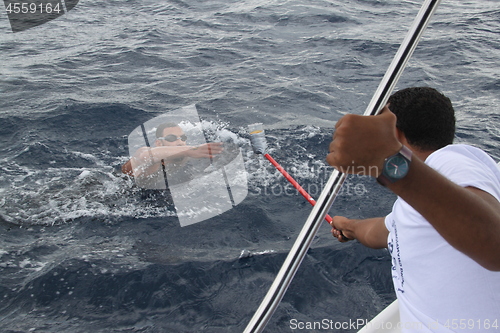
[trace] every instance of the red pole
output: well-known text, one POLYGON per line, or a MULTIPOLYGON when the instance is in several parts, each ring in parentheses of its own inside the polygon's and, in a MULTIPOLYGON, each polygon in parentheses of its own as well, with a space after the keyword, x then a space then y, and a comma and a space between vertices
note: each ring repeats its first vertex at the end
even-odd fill
MULTIPOLYGON (((291 183, 308 202, 313 206, 316 204, 316 201, 291 177, 284 168, 275 161, 270 155, 266 153, 264 156, 265 157, 275 166, 277 170, 281 172, 286 179, 291 183)), ((328 214, 325 216, 325 220, 330 224, 332 221, 332 216, 331 218, 328 214)))

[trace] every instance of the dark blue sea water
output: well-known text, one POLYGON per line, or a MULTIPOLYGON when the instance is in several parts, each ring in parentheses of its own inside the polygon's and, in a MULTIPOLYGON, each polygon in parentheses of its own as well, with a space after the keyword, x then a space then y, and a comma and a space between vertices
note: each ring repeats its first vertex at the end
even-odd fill
MULTIPOLYGON (((422 1, 379 0, 259 0, 237 1, 230 0, 110 1, 81 0, 74 9, 58 19, 23 32, 12 33, 5 13, 0 16, 0 259, 0 332, 241 332, 261 302, 311 209, 266 160, 252 153, 246 126, 258 122, 264 123, 271 154, 316 198, 331 171, 324 161, 333 127, 342 114, 363 112, 417 12, 422 1), (136 127, 162 113, 195 103, 205 126, 235 133, 248 173, 249 195, 237 207, 208 220, 181 229, 177 216, 157 197, 146 194, 118 169, 128 158, 127 136, 136 127)), ((457 142, 474 144, 500 160, 500 7, 497 0, 443 1, 397 86, 430 85, 451 97, 458 114, 457 142)), ((327 320, 340 323, 371 318, 393 300, 389 257, 385 250, 369 250, 357 243, 341 244, 333 240, 325 223, 265 332, 319 332, 332 330, 294 330, 290 321, 310 322, 327 320)), ((389 213, 394 197, 371 180, 352 176, 330 212, 358 219, 389 213)))

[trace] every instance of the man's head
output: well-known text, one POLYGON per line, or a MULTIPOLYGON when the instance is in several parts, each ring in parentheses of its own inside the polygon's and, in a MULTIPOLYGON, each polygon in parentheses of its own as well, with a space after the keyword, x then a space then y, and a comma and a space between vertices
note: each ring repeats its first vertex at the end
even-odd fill
POLYGON ((185 146, 187 138, 183 131, 178 124, 174 123, 163 123, 158 126, 156 130, 156 137, 155 146, 185 146))
POLYGON ((413 87, 401 90, 393 94, 389 99, 389 108, 397 117, 397 127, 405 136, 409 144, 423 151, 434 151, 452 143, 454 138, 455 130, 455 120, 454 111, 451 100, 433 88, 425 87, 413 87))

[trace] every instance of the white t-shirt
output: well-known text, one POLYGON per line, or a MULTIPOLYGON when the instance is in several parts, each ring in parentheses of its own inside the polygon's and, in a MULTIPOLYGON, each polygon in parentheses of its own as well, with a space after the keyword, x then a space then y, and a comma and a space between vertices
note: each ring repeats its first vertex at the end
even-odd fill
MULTIPOLYGON (((448 244, 426 220, 399 197, 394 205, 393 210, 385 219, 386 226, 389 231, 388 246, 392 256, 392 271, 394 285, 399 302, 401 323, 404 332, 500 332, 500 272, 488 271, 471 259, 448 244)), ((458 185, 465 187, 472 186, 487 192, 500 201, 500 171, 495 162, 481 150, 467 145, 451 145, 434 152, 424 162, 458 185)))

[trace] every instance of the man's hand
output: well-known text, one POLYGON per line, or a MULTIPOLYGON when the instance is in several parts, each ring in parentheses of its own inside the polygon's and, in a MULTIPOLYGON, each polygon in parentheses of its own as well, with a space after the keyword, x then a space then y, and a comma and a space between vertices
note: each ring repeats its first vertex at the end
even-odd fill
POLYGON ((358 220, 356 219, 350 219, 340 216, 334 216, 331 225, 333 227, 332 232, 333 236, 337 238, 341 242, 346 242, 349 240, 357 240, 364 245, 368 247, 378 249, 387 247, 388 230, 385 226, 385 218, 382 217, 358 220))
POLYGON ((380 115, 372 116, 347 115, 343 117, 337 122, 327 158, 327 162, 343 173, 367 175, 378 177, 382 171, 384 160, 399 151, 402 145, 398 140, 396 129, 396 117, 386 106, 380 115))
POLYGON ((338 216, 334 216, 331 223, 332 229, 332 235, 336 238, 341 242, 345 242, 356 239, 355 238, 355 236, 353 232, 349 230, 348 226, 354 220, 347 219, 349 218, 338 216))

